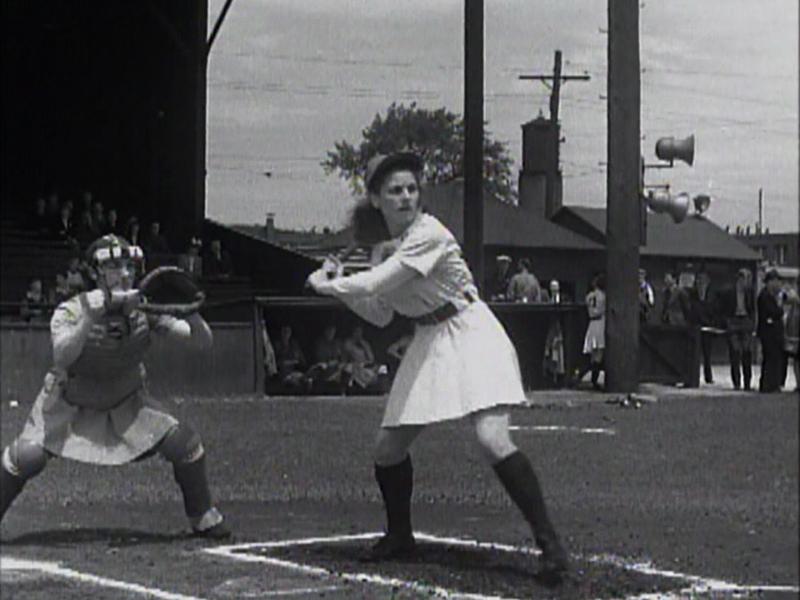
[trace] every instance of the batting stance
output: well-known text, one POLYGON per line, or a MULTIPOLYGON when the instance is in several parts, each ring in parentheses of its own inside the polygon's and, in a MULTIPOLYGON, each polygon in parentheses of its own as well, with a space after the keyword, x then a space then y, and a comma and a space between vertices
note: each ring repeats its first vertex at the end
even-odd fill
POLYGON ((333 259, 309 277, 309 283, 319 292, 340 298, 356 313, 378 325, 388 325, 395 312, 411 317, 416 324, 414 336, 403 358, 392 385, 375 449, 375 474, 387 511, 388 533, 372 548, 371 559, 391 559, 414 551, 415 544, 410 517, 413 474, 409 448, 426 425, 469 416, 475 428, 476 436, 504 487, 531 526, 542 552, 540 575, 559 579, 568 567, 568 559, 548 516, 539 482, 528 458, 515 446, 509 435, 509 406, 525 403, 516 353, 501 324, 481 299, 454 235, 437 220, 420 209, 420 176, 423 166, 420 157, 409 153, 399 153, 388 156, 377 155, 368 163, 365 180, 369 201, 356 209, 354 220, 356 237, 373 244, 373 268, 351 276, 341 276, 341 265, 333 259))
POLYGON ((43 470, 49 458, 56 456, 98 465, 120 465, 158 453, 172 464, 175 479, 182 492, 185 510, 195 535, 216 539, 230 536, 222 516, 212 502, 207 481, 204 449, 198 434, 178 421, 148 393, 142 361, 150 345, 152 333, 161 334, 181 343, 207 349, 212 343, 211 329, 197 311, 183 319, 165 314, 146 314, 142 309, 142 294, 132 287, 136 271, 144 259, 141 249, 114 235, 107 235, 93 242, 86 252, 97 288, 70 298, 56 307, 51 323, 53 362, 20 436, 3 451, 0 473, 0 520, 28 481, 43 470))

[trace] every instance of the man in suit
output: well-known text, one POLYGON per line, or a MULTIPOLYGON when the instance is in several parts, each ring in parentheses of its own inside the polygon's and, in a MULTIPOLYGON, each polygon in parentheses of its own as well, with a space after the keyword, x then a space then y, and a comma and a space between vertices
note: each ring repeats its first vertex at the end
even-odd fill
POLYGON ((701 270, 695 277, 694 284, 688 291, 690 306, 690 321, 693 326, 700 328, 700 340, 703 362, 703 371, 705 382, 709 384, 713 383, 711 361, 712 347, 714 335, 711 331, 702 331, 702 327, 710 327, 716 325, 716 319, 714 302, 715 300, 711 290, 710 278, 707 272, 701 270))
POLYGON ((771 270, 766 273, 764 281, 764 287, 759 294, 757 302, 758 318, 757 332, 762 348, 762 368, 758 391, 765 393, 771 393, 780 391, 782 382, 784 354, 783 349, 784 334, 783 325, 783 311, 778 302, 778 294, 780 290, 780 280, 777 271, 771 270))
POLYGON ((738 390, 743 387, 745 391, 751 390, 752 364, 752 342, 755 310, 752 287, 752 273, 746 268, 741 268, 737 273, 735 283, 719 293, 719 313, 725 324, 727 335, 731 373, 734 389, 738 390))

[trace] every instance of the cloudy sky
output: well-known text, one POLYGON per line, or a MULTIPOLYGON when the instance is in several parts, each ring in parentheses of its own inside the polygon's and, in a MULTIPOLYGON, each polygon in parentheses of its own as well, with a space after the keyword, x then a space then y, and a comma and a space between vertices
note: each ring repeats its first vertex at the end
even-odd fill
MULTIPOLYGON (((262 223, 266 212, 274 212, 279 228, 340 227, 353 200, 345 183, 324 173, 319 164, 338 139, 359 143, 362 129, 394 101, 463 113, 463 0, 235 0, 210 55, 209 71, 207 216, 229 223, 262 223)), ((648 170, 647 183, 670 183, 674 191, 710 192, 714 199, 708 216, 722 226, 754 224, 758 218, 758 191, 764 189, 764 225, 772 231, 798 231, 798 4, 796 0, 644 0, 640 9, 642 150, 647 162, 655 162, 654 145, 659 136, 697 137, 694 167, 678 162, 673 170, 648 170)), ((548 110, 549 90, 540 82, 518 80, 519 75, 552 72, 555 49, 562 50, 565 74, 589 74, 592 80, 568 82, 562 88, 560 117, 564 139, 561 152, 565 203, 599 207, 605 204, 607 29, 607 2, 600 0, 485 0, 485 114, 492 137, 507 143, 518 171, 521 157, 521 124, 548 110)), ((209 0, 209 32, 225 1, 209 0)))

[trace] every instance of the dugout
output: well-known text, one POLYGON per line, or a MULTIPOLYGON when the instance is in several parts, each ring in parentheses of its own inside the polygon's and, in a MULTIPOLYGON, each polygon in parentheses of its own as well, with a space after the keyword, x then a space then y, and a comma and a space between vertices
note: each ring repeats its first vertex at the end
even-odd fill
POLYGON ((7 0, 2 3, 3 49, 2 168, 4 220, 26 213, 36 195, 56 191, 63 198, 72 198, 87 189, 107 207, 117 208, 123 218, 135 215, 144 223, 158 219, 179 248, 200 228, 204 217, 205 182, 207 3, 202 0, 141 0, 7 0))

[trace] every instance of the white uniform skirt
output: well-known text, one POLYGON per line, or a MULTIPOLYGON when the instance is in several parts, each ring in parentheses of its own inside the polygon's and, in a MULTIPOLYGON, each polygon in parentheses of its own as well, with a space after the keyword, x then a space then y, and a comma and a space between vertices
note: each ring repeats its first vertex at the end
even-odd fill
POLYGON ((590 320, 588 325, 584 343, 583 352, 585 354, 589 354, 595 350, 604 349, 605 343, 605 318, 599 318, 601 319, 590 320))
POLYGON ((421 425, 459 418, 475 412, 501 405, 520 405, 526 402, 522 385, 517 354, 503 327, 484 302, 477 301, 454 316, 433 326, 417 326, 414 337, 403 358, 390 391, 382 426, 421 425))
POLYGON ((44 387, 36 399, 20 437, 42 446, 51 454, 77 461, 100 465, 119 465, 133 461, 155 448, 170 430, 178 425, 178 420, 168 412, 164 406, 149 395, 146 388, 141 388, 109 410, 95 410, 70 404, 64 400, 61 387, 54 382, 52 374, 47 373, 44 387))

